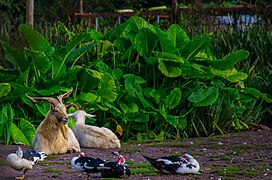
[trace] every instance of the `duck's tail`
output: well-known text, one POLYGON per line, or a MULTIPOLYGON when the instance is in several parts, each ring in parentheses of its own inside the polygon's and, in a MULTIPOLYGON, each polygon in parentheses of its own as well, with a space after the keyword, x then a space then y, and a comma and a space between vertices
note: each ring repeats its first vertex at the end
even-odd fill
POLYGON ((142 156, 146 159, 152 164, 157 160, 155 159, 144 155, 142 156))

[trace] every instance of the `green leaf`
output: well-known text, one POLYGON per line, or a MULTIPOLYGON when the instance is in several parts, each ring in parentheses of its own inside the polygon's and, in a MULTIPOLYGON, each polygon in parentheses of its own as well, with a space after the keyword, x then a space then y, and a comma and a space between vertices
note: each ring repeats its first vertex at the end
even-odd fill
POLYGON ((59 86, 53 86, 49 88, 44 90, 38 90, 37 93, 41 95, 39 96, 52 96, 56 94, 57 95, 59 95, 61 91, 62 93, 63 91, 66 92, 70 90, 70 88, 59 86))
POLYGON ((272 99, 267 96, 267 94, 263 93, 258 90, 254 88, 243 88, 242 91, 243 92, 251 95, 257 98, 261 98, 260 97, 264 99, 266 102, 271 103, 272 101, 272 99))
POLYGON ((172 42, 174 47, 180 48, 186 43, 190 41, 190 40, 186 33, 180 26, 176 24, 172 24, 168 29, 166 33, 169 38, 172 42))
POLYGON ((66 77, 66 65, 65 65, 63 60, 62 60, 59 55, 57 58, 56 56, 53 60, 52 58, 52 79, 58 79, 62 77, 66 77))
POLYGON ((157 137, 156 136, 155 140, 161 141, 165 139, 164 136, 164 132, 162 130, 157 137))
POLYGON ((155 51, 154 53, 156 57, 160 58, 161 59, 166 61, 170 61, 180 63, 184 63, 184 61, 183 57, 181 57, 175 54, 170 53, 162 52, 155 51))
POLYGON ((7 93, 8 95, 11 90, 11 87, 9 83, 0 83, 0 98, 4 97, 5 95, 6 97, 7 93))
POLYGON ((249 54, 249 52, 244 50, 237 50, 237 51, 230 53, 223 58, 224 59, 218 60, 219 59, 212 61, 210 61, 210 63, 213 68, 222 69, 228 69, 236 64, 240 61, 245 59, 248 58, 249 54))
POLYGON ((189 59, 193 59, 200 51, 204 50, 209 47, 211 41, 211 37, 207 35, 201 35, 196 37, 191 41, 186 42, 180 50, 181 55, 186 59, 189 60, 189 59))
POLYGON ((188 98, 189 101, 193 102, 193 106, 205 106, 212 105, 216 100, 218 96, 218 92, 214 87, 210 87, 206 89, 198 89, 191 94, 188 98))
POLYGON ((137 35, 136 35, 134 43, 139 54, 144 57, 149 56, 156 46, 158 41, 158 38, 156 34, 149 29, 145 28, 141 29, 137 35))
POLYGON ((136 137, 138 141, 142 140, 143 138, 141 133, 139 133, 141 132, 137 133, 136 137))
POLYGON ((97 43, 90 43, 88 44, 87 44, 83 46, 72 51, 70 52, 72 53, 68 54, 67 58, 67 62, 71 62, 73 65, 72 64, 72 68, 80 57, 81 57, 87 52, 93 48, 96 44, 97 43))
POLYGON ((178 126, 177 119, 176 120, 175 116, 169 115, 165 115, 164 117, 166 121, 174 127, 176 128, 178 126))
POLYGON ((238 82, 246 79, 249 76, 246 74, 241 72, 237 72, 237 70, 235 68, 227 70, 223 70, 213 69, 211 67, 211 73, 214 73, 212 74, 220 76, 228 80, 229 81, 234 82, 238 82))
POLYGON ((166 52, 173 53, 177 52, 178 50, 174 45, 174 43, 172 41, 166 34, 163 30, 156 26, 154 28, 156 31, 159 41, 159 45, 161 48, 162 52, 166 52))
POLYGON ((39 105, 40 104, 35 104, 36 107, 40 113, 44 116, 46 116, 48 112, 48 107, 47 109, 43 109, 45 108, 39 105))
POLYGON ((25 49, 26 54, 32 57, 31 59, 32 59, 33 70, 34 70, 37 77, 38 77, 39 72, 42 72, 40 73, 45 74, 47 72, 51 65, 51 63, 48 57, 49 56, 46 56, 44 52, 40 51, 31 50, 29 49, 25 49))
POLYGON ((101 101, 102 103, 109 102, 113 102, 117 97, 116 87, 115 82, 113 78, 109 73, 105 73, 103 77, 102 77, 100 82, 98 86, 98 90, 95 94, 101 97, 101 101))
POLYGON ((159 61, 158 69, 159 67, 159 69, 165 76, 170 77, 177 77, 181 75, 182 73, 180 66, 176 63, 177 64, 173 63, 166 63, 168 62, 161 59, 159 59, 158 63, 159 61))
POLYGON ((45 38, 38 32, 29 26, 24 24, 22 24, 19 26, 19 30, 20 32, 28 42, 30 47, 35 51, 38 51, 43 52, 47 55, 51 54, 52 50, 50 43, 48 42, 46 38, 45 38))
POLYGON ((84 102, 91 103, 89 104, 93 104, 97 101, 100 101, 100 99, 96 94, 89 92, 87 93, 81 93, 79 98, 84 102))
POLYGON ((11 123, 10 130, 12 136, 12 140, 13 139, 15 143, 20 143, 30 146, 28 145, 32 145, 31 144, 20 129, 13 123, 11 123))
POLYGON ((8 44, 6 42, 0 41, 0 45, 2 46, 5 53, 4 56, 4 58, 8 61, 13 64, 14 68, 14 69, 22 71, 27 68, 29 63, 27 58, 23 52, 22 50, 15 48, 12 47, 8 44))
POLYGON ((21 119, 20 124, 21 130, 26 138, 30 144, 31 144, 34 138, 36 133, 36 129, 35 128, 30 122, 24 119, 21 119))
POLYGON ((176 88, 172 90, 170 94, 166 97, 166 107, 169 107, 169 109, 172 109, 176 107, 179 103, 181 99, 181 92, 180 88, 176 88))

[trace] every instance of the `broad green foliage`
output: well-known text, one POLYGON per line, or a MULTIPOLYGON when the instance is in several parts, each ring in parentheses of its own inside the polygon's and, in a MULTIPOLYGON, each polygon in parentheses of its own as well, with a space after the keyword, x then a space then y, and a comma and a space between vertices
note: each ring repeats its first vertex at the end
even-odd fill
POLYGON ((19 129, 13 122, 11 125, 10 129, 12 137, 15 143, 22 143, 29 146, 32 144, 32 140, 34 139, 36 131, 34 126, 29 122, 27 120, 21 119, 20 124, 21 129, 19 129))
POLYGON ((52 44, 37 31, 25 25, 20 25, 19 30, 29 45, 22 50, 14 48, 6 42, 0 42, 5 54, 5 60, 12 64, 12 70, 4 67, 0 69, 0 84, 1 88, 0 102, 7 102, 2 108, 1 117, 7 118, 0 125, 2 138, 8 143, 12 142, 10 139, 11 133, 13 141, 29 144, 33 138, 33 128, 32 124, 36 126, 43 120, 49 109, 49 102, 34 103, 25 97, 25 93, 35 96, 56 96, 72 87, 74 90, 71 96, 64 101, 68 103, 74 103, 84 107, 87 112, 97 115, 96 120, 88 121, 88 123, 101 126, 105 126, 118 133, 124 141, 131 139, 143 140, 149 138, 160 140, 167 138, 180 138, 184 136, 209 135, 215 132, 225 132, 232 127, 237 130, 241 130, 247 127, 247 123, 251 122, 249 109, 253 109, 255 106, 262 107, 256 102, 264 100, 268 102, 272 101, 267 95, 254 88, 246 87, 243 82, 249 76, 244 72, 238 70, 235 65, 249 56, 249 52, 242 50, 231 52, 222 58, 218 58, 213 55, 210 49, 212 34, 203 34, 192 38, 177 24, 172 25, 165 31, 156 26, 149 23, 139 16, 135 15, 123 23, 103 34, 90 30, 76 34, 61 24, 61 28, 66 32, 67 41, 66 45, 62 47, 52 44))

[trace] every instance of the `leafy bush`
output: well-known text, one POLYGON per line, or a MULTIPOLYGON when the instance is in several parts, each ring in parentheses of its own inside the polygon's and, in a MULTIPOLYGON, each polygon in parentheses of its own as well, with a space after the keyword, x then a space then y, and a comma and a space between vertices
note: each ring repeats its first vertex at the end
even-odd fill
MULTIPOLYGON (((1 68, 0 74, 2 86, 11 87, 6 94, 5 90, 0 97, 0 103, 9 103, 24 110, 26 119, 36 126, 43 118, 49 108, 48 103, 34 104, 25 97, 25 93, 35 96, 53 96, 74 86, 73 95, 67 99, 69 103, 73 102, 79 105, 86 103, 85 110, 97 114, 97 120, 92 123, 99 126, 106 126, 117 132, 122 139, 126 141, 132 138, 140 140, 150 138, 161 140, 167 138, 179 138, 183 136, 209 135, 215 132, 226 132, 233 127, 237 130, 243 130, 251 120, 247 109, 257 107, 256 100, 261 99, 271 103, 270 97, 254 88, 245 87, 243 82, 249 75, 234 68, 236 64, 248 58, 250 52, 243 50, 237 50, 220 58, 213 55, 210 49, 212 38, 212 34, 199 35, 191 39, 179 25, 173 24, 165 31, 156 26, 150 24, 136 15, 122 24, 103 34, 91 29, 84 32, 76 33, 70 32, 65 26, 60 26, 68 38, 65 47, 54 47, 38 32, 23 24, 18 29, 29 45, 22 50, 17 49, 4 42, 0 43, 5 52, 5 60, 13 64, 12 69, 1 68)), ((15 112, 15 117, 22 117, 22 112, 15 112)))

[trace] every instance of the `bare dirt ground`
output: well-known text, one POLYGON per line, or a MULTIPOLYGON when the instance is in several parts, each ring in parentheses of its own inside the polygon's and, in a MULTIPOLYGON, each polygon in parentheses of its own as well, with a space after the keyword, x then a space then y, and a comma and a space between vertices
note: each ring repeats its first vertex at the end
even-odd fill
MULTIPOLYGON (((184 139, 180 141, 155 141, 137 142, 123 143, 121 149, 110 149, 106 150, 81 148, 83 152, 92 157, 99 157, 106 160, 113 161, 116 159, 110 152, 118 150, 126 159, 127 165, 128 163, 133 174, 129 177, 123 179, 139 180, 138 179, 174 180, 179 179, 199 179, 203 180, 208 179, 272 179, 272 130, 261 130, 259 131, 254 131, 201 138, 184 139), (153 157, 158 157, 168 155, 180 155, 185 153, 191 154, 200 163, 201 167, 199 174, 193 175, 164 175, 150 166, 150 164, 144 159, 142 155, 147 155, 153 157)), ((70 153, 72 154, 55 155, 49 156, 46 161, 40 162, 34 166, 32 170, 26 172, 25 179, 34 180, 58 179, 63 180, 80 180, 85 179, 86 174, 77 172, 71 167, 70 162, 71 158, 78 155, 78 153, 70 153)), ((0 180, 12 179, 16 176, 21 175, 21 172, 16 171, 7 166, 6 162, 6 158, 8 154, 16 151, 18 145, 0 145, 0 180)), ((101 174, 92 174, 92 179, 99 179, 101 174)))

